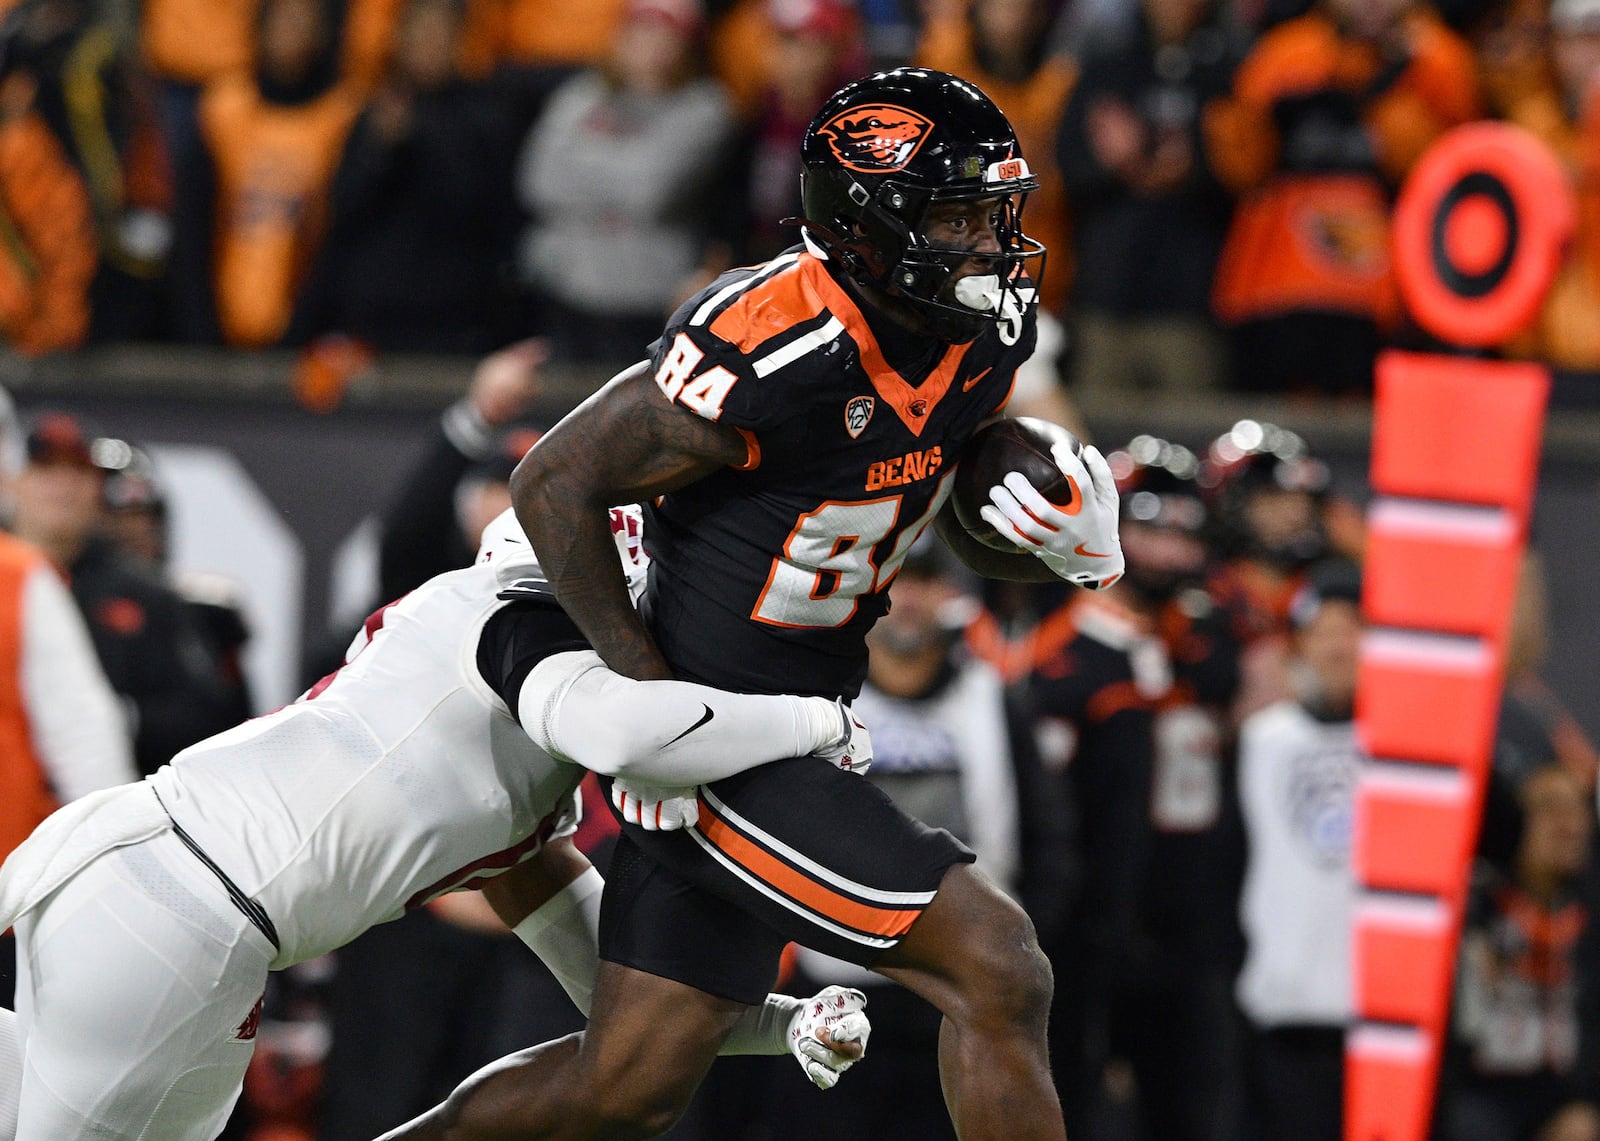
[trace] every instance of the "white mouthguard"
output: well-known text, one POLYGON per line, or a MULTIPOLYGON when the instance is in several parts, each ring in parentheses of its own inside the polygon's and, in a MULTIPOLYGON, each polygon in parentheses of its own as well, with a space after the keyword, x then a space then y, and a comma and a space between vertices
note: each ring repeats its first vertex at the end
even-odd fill
POLYGON ((997 274, 967 276, 955 282, 953 293, 956 300, 965 307, 981 312, 997 311, 1001 304, 1000 280, 997 274))

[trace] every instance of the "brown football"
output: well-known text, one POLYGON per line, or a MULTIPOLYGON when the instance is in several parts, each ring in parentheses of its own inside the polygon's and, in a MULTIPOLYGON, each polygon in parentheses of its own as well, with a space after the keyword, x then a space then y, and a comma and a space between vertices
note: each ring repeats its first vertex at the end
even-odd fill
POLYGON ((1081 442, 1064 427, 1037 418, 1021 417, 997 420, 979 431, 960 454, 952 498, 957 519, 971 536, 987 546, 1012 553, 1018 547, 995 532, 980 516, 980 508, 990 503, 989 488, 1002 482, 1008 472, 1019 471, 1048 500, 1069 510, 1080 493, 1073 482, 1061 472, 1050 451, 1057 441, 1066 441, 1074 455, 1081 452, 1081 442))

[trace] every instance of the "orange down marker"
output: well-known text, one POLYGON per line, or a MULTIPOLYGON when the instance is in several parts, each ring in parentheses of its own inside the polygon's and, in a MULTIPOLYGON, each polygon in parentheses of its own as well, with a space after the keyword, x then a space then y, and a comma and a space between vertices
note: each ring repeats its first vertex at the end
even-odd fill
MULTIPOLYGON (((1368 757, 1357 790, 1353 861, 1360 891, 1351 937, 1355 1023, 1346 1042, 1345 1141, 1426 1141, 1449 1011, 1453 967, 1497 719, 1508 625, 1536 481, 1549 375, 1540 365, 1388 351, 1378 361, 1363 610, 1370 629, 1363 641, 1357 705, 1358 732, 1368 757)), ((1506 124, 1476 122, 1447 134, 1421 161, 1407 183, 1394 217, 1395 264, 1404 302, 1419 324, 1446 342, 1479 349, 1504 343, 1533 320, 1558 266, 1576 214, 1572 192, 1556 160, 1532 136, 1506 124)))

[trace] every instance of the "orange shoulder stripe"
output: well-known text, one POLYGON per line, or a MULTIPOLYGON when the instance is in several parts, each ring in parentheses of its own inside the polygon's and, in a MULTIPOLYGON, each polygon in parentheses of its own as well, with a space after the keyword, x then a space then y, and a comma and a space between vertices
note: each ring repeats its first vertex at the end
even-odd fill
POLYGON ((1152 704, 1130 680, 1110 684, 1098 691, 1089 699, 1086 710, 1087 718, 1094 723, 1105 722, 1118 713, 1131 709, 1150 708, 1152 704))
POLYGON ((820 315, 822 303, 805 282, 802 266, 809 259, 803 256, 793 264, 741 293, 710 325, 711 333, 746 354, 754 352, 759 346, 799 324, 820 315))
POLYGON ((743 292, 710 323, 711 333, 746 354, 797 325, 830 311, 857 345, 863 368, 876 391, 894 410, 913 435, 920 436, 931 412, 948 392, 971 344, 950 345, 931 374, 913 387, 888 363, 853 298, 833 280, 821 260, 806 252, 787 268, 743 292))
POLYGON ((1069 602, 1051 613, 1039 622, 1035 630, 1030 667, 1035 668, 1041 667, 1062 653, 1078 636, 1077 623, 1073 605, 1069 602))

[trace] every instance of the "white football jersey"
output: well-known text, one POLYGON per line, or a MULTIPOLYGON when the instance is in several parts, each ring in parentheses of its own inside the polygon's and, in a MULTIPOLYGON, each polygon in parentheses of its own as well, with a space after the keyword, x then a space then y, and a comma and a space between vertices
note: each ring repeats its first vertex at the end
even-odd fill
MULTIPOLYGON (((274 970, 316 956, 445 892, 497 874, 535 855, 549 838, 572 833, 579 819, 575 790, 584 770, 553 759, 532 742, 479 672, 476 659, 482 627, 504 603, 495 596, 501 587, 543 579, 523 539, 519 551, 485 550, 478 565, 437 577, 369 618, 340 668, 291 705, 188 748, 150 779, 169 814, 240 888, 266 908, 282 943, 274 970)), ((642 577, 642 558, 629 575, 642 577)))

